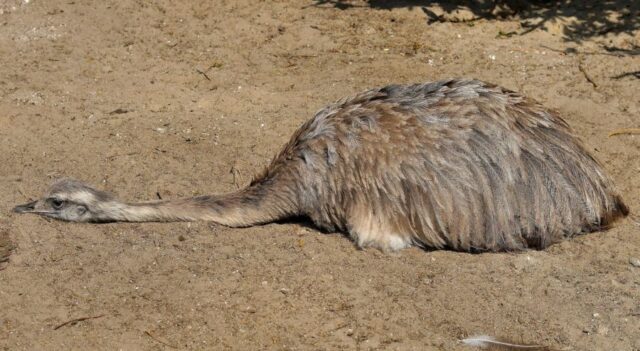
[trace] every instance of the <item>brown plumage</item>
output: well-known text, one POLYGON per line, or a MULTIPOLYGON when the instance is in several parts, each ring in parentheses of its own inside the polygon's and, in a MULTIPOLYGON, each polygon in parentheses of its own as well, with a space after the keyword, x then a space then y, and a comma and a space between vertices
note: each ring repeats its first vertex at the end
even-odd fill
POLYGON ((109 195, 72 180, 64 180, 54 184, 44 199, 15 208, 17 212, 34 212, 54 218, 75 221, 160 221, 209 220, 228 226, 249 226, 294 216, 307 216, 321 229, 346 232, 361 247, 369 246, 394 250, 412 245, 468 251, 497 251, 533 248, 540 249, 573 235, 602 229, 628 210, 599 164, 587 151, 564 120, 538 103, 506 89, 476 80, 451 79, 416 85, 394 85, 367 91, 327 106, 299 128, 288 143, 265 170, 245 189, 227 195, 133 204, 122 203, 109 195))

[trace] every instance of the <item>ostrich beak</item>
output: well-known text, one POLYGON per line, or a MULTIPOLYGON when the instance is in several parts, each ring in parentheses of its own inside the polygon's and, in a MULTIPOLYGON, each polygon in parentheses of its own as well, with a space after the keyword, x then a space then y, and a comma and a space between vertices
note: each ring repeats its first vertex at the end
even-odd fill
POLYGON ((13 212, 18 213, 36 213, 39 211, 35 210, 35 204, 36 206, 38 200, 27 203, 28 204, 19 205, 13 208, 13 212))

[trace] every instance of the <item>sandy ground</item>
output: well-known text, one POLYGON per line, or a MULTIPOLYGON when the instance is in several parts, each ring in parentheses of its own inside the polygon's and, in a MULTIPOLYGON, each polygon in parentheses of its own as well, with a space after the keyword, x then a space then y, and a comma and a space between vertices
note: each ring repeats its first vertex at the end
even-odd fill
POLYGON ((244 184, 265 165, 298 126, 325 104, 364 89, 391 83, 419 82, 454 76, 472 76, 518 90, 558 110, 577 131, 612 176, 632 211, 640 207, 640 135, 607 136, 612 129, 640 127, 640 80, 628 73, 640 70, 637 50, 640 34, 632 28, 569 41, 564 34, 570 20, 550 22, 524 35, 520 20, 479 19, 472 22, 428 21, 421 8, 403 3, 385 8, 357 0, 346 5, 311 1, 107 1, 0 1, 0 324, 0 350, 75 349, 134 350, 205 349, 378 350, 464 350, 457 339, 479 333, 544 344, 563 350, 640 350, 640 268, 629 263, 640 256, 640 228, 631 218, 619 222, 609 231, 583 236, 545 250, 510 254, 470 254, 410 249, 393 254, 357 249, 341 234, 325 234, 293 222, 245 229, 231 229, 207 223, 75 225, 10 213, 12 206, 38 196, 55 177, 67 176, 82 179, 130 200, 177 197, 230 191, 244 184), (60 326, 66 320, 97 317, 60 326))

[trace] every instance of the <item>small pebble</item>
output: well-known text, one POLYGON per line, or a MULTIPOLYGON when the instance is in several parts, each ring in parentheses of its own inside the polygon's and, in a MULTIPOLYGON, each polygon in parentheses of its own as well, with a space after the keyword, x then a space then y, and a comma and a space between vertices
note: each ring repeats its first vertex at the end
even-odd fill
POLYGON ((640 259, 639 259, 635 257, 631 257, 629 260, 629 262, 632 266, 640 268, 640 259))
POLYGON ((609 328, 605 326, 599 326, 596 331, 596 333, 601 335, 605 335, 605 336, 609 334, 609 328))

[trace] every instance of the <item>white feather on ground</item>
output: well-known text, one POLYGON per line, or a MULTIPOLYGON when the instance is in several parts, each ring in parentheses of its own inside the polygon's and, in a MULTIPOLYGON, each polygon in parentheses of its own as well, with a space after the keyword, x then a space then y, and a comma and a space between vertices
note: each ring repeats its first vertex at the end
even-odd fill
POLYGON ((485 335, 479 335, 459 340, 464 344, 468 346, 481 348, 483 349, 506 350, 542 350, 549 350, 547 347, 539 345, 518 344, 499 340, 493 337, 485 335))

